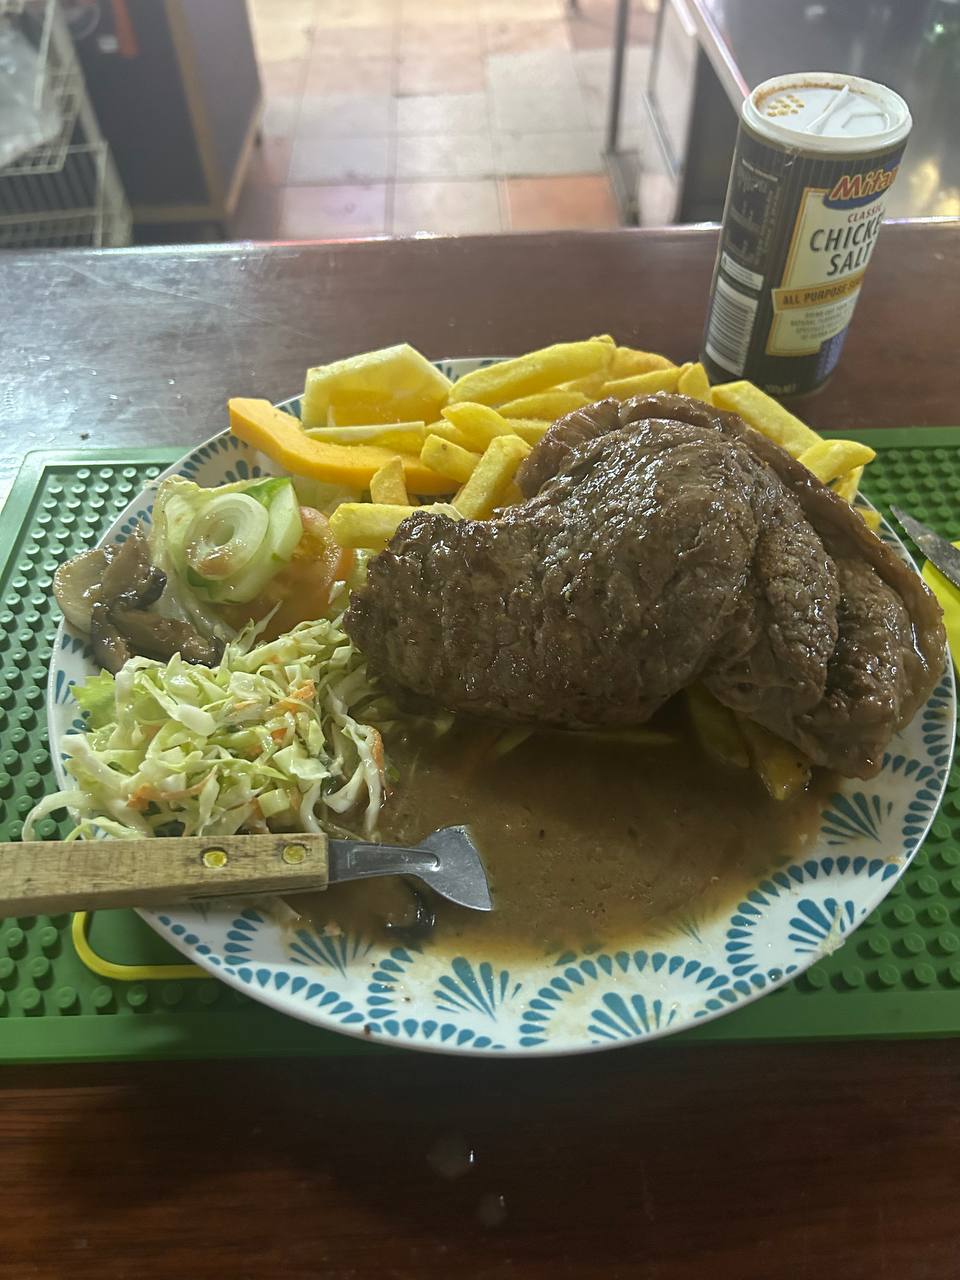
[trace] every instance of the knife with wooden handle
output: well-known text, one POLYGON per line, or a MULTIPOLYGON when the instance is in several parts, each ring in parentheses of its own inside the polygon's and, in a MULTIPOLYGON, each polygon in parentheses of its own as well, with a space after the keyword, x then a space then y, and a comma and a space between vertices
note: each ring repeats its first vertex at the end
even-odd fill
POLYGON ((401 874, 420 878, 443 897, 464 906, 489 912, 492 905, 483 865, 465 827, 449 827, 433 833, 415 848, 392 846, 349 840, 329 840, 324 834, 240 835, 225 837, 179 837, 61 841, 0 842, 0 915, 8 916, 181 903, 203 898, 299 893, 324 890, 332 882, 401 874))

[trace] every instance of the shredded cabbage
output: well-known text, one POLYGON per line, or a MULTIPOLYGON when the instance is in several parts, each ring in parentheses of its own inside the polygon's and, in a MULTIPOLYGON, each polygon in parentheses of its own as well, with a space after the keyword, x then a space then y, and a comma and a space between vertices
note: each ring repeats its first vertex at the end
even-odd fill
POLYGON ((229 643, 217 668, 187 664, 177 654, 166 664, 138 656, 128 661, 114 678, 103 672, 76 690, 77 701, 87 713, 87 732, 68 732, 60 742, 74 787, 44 798, 24 823, 23 839, 31 840, 38 819, 66 805, 78 816, 68 839, 165 835, 221 835, 267 831, 267 817, 281 828, 309 831, 333 830, 375 837, 386 774, 381 732, 362 715, 386 709, 359 654, 335 620, 307 621, 270 643, 256 643, 257 629, 251 626, 229 643))

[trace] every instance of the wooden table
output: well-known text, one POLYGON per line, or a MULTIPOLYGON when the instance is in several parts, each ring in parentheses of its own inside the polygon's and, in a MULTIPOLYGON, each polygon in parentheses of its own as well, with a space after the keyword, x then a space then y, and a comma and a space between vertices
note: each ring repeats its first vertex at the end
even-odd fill
MULTIPOLYGON (((940 1280, 960 1274, 956 1195, 960 1139, 960 1042, 773 1047, 655 1045, 582 1058, 531 1063, 463 1061, 411 1054, 304 1062, 15 1068, 0 1075, 0 1276, 4 1278, 143 1277, 345 1280, 353 1277, 722 1280, 940 1280)), ((697 352, 716 233, 694 230, 0 258, 3 475, 8 479, 25 447, 191 442, 222 424, 227 394, 287 395, 297 390, 307 363, 406 338, 432 356, 514 351, 599 330, 685 358, 697 352)), ((960 226, 889 226, 880 241, 844 358, 832 383, 803 410, 817 426, 957 424, 955 357, 960 226)))

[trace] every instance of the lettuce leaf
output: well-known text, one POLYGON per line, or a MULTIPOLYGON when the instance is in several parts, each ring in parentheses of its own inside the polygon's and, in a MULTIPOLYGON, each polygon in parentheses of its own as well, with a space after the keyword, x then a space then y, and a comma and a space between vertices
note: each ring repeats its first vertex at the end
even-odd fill
POLYGON ((89 727, 95 730, 102 727, 114 720, 114 677, 108 672, 102 671, 98 675, 88 678, 83 685, 74 686, 73 696, 86 717, 89 727))

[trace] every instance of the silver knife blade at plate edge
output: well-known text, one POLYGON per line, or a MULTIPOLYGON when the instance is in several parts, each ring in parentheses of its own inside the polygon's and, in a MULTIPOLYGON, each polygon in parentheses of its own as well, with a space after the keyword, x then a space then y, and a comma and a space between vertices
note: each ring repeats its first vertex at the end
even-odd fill
POLYGON ((926 556, 945 577, 960 589, 960 551, 947 540, 896 506, 891 506, 891 511, 900 524, 926 556))

